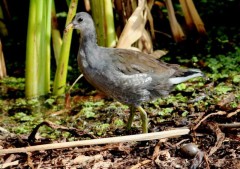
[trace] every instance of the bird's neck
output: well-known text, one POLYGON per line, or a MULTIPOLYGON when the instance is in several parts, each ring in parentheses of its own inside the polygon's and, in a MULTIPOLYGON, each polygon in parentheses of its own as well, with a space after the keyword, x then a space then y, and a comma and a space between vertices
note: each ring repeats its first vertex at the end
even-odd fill
POLYGON ((81 32, 80 41, 80 47, 85 50, 93 50, 97 48, 98 47, 97 42, 95 30, 83 30, 85 31, 81 32))
POLYGON ((89 30, 84 31, 86 32, 81 32, 80 41, 80 50, 79 50, 82 64, 87 67, 89 66, 94 67, 94 64, 96 64, 96 60, 99 59, 95 57, 98 57, 98 50, 99 48, 97 44, 96 34, 95 31, 89 30))

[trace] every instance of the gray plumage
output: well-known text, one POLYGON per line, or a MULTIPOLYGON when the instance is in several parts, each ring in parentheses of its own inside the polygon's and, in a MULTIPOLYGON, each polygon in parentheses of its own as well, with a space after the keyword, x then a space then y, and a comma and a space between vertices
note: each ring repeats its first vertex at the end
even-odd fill
POLYGON ((71 24, 73 28, 80 30, 80 43, 78 55, 78 64, 80 69, 87 81, 97 89, 103 92, 107 95, 123 103, 137 107, 141 105, 141 103, 149 101, 164 96, 168 95, 176 84, 183 82, 191 78, 201 76, 203 75, 199 69, 181 69, 178 65, 165 63, 157 60, 151 56, 141 52, 125 49, 99 47, 97 44, 96 33, 93 20, 89 14, 84 12, 77 13, 71 24))

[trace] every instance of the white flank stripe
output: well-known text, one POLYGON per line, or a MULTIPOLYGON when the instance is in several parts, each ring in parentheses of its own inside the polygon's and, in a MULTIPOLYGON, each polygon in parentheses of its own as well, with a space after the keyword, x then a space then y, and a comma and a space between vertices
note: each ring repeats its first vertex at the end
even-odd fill
POLYGON ((171 78, 169 79, 169 83, 174 84, 178 84, 188 80, 192 78, 199 77, 199 76, 203 76, 203 74, 201 73, 197 73, 192 75, 184 77, 179 77, 171 78))

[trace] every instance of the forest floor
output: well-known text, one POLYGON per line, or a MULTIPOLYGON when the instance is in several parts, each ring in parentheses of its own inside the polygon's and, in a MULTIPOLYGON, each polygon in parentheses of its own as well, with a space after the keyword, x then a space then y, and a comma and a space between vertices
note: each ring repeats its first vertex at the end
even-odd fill
POLYGON ((149 103, 143 104, 143 108, 148 112, 149 122, 149 133, 154 133, 158 132, 184 128, 190 129, 189 133, 181 136, 143 141, 132 141, 115 143, 79 146, 68 148, 63 148, 17 153, 1 153, 2 150, 48 144, 59 143, 81 140, 89 140, 101 138, 106 138, 139 134, 141 133, 141 122, 138 112, 134 120, 132 129, 126 132, 125 127, 129 114, 129 107, 113 100, 90 88, 76 86, 72 92, 68 95, 61 97, 48 96, 40 99, 26 100, 24 97, 24 78, 19 78, 9 77, 0 81, 1 85, 0 109, 1 113, 0 144, 0 168, 118 168, 128 168, 132 169, 141 168, 226 168, 236 169, 240 167, 240 90, 239 86, 240 80, 240 76, 238 70, 233 65, 240 62, 233 59, 227 61, 232 63, 233 70, 229 70, 227 75, 222 72, 227 67, 221 66, 216 66, 222 63, 210 58, 207 65, 215 65, 214 70, 210 73, 206 72, 206 78, 196 78, 177 86, 175 91, 165 98, 161 98, 149 103))

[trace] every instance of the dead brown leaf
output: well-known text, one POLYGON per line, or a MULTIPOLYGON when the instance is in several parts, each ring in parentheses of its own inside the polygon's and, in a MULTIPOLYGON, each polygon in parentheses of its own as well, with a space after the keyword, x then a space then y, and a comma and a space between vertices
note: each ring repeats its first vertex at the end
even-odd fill
POLYGON ((145 7, 145 0, 140 0, 138 6, 132 14, 128 20, 120 36, 117 46, 117 48, 130 48, 132 44, 138 40, 141 37, 145 26, 147 13, 144 11, 145 7))

